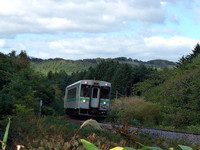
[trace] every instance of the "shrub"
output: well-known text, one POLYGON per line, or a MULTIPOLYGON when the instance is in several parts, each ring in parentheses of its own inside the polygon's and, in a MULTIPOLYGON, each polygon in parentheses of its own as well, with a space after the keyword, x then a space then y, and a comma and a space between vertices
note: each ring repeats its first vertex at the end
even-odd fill
POLYGON ((115 100, 111 106, 111 109, 109 113, 108 119, 111 121, 125 122, 132 123, 136 123, 136 125, 140 123, 144 125, 149 125, 157 124, 161 121, 162 115, 160 110, 160 106, 157 104, 153 104, 155 103, 148 102, 140 98, 135 97, 132 97, 128 98, 123 98, 115 100))
POLYGON ((177 108, 170 106, 162 106, 162 111, 164 115, 163 116, 163 120, 162 124, 166 126, 174 126, 175 128, 179 127, 177 128, 195 125, 198 125, 200 121, 200 115, 198 113, 185 109, 177 108))

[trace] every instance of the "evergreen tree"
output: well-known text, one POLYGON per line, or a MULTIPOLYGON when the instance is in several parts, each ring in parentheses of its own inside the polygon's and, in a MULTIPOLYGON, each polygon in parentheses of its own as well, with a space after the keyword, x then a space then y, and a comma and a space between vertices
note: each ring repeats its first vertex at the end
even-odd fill
POLYGON ((126 64, 121 64, 118 69, 115 73, 113 77, 111 83, 112 81, 112 86, 114 91, 119 91, 117 92, 121 94, 121 95, 128 96, 131 94, 132 80, 132 67, 130 65, 126 64))
POLYGON ((20 68, 24 68, 29 67, 30 63, 29 59, 26 53, 26 51, 21 51, 19 55, 18 54, 19 66, 20 68))
POLYGON ((188 58, 190 60, 191 60, 197 57, 200 53, 200 46, 198 42, 197 44, 192 52, 193 53, 189 55, 188 58))
POLYGON ((197 57, 200 53, 200 46, 198 42, 197 44, 194 49, 193 49, 191 54, 187 55, 186 57, 182 56, 178 61, 176 67, 179 68, 184 69, 186 65, 186 64, 191 63, 193 59, 197 57))

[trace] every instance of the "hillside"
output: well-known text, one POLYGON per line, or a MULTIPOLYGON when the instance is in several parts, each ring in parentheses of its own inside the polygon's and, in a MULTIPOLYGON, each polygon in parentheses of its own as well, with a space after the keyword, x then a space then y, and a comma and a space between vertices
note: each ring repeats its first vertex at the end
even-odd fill
POLYGON ((99 62, 104 61, 117 61, 121 63, 125 63, 129 64, 133 66, 137 66, 141 65, 150 66, 158 68, 171 68, 175 66, 175 63, 170 61, 158 59, 156 60, 152 60, 145 62, 137 60, 134 60, 130 58, 123 57, 120 57, 116 58, 111 59, 111 58, 106 59, 100 58, 92 59, 74 60, 67 60, 59 58, 44 60, 36 58, 31 58, 31 67, 35 70, 44 74, 46 74, 50 71, 55 72, 60 72, 58 71, 63 70, 67 73, 70 74, 74 72, 86 70, 90 67, 92 67, 96 66, 99 62))
POLYGON ((47 60, 33 61, 31 61, 31 67, 38 72, 40 72, 46 75, 49 71, 56 72, 60 72, 58 71, 63 70, 67 73, 70 74, 77 71, 81 71, 86 70, 90 67, 96 66, 95 65, 96 63, 91 62, 87 61, 83 61, 79 60, 75 61, 71 60, 57 59, 51 59, 47 60))

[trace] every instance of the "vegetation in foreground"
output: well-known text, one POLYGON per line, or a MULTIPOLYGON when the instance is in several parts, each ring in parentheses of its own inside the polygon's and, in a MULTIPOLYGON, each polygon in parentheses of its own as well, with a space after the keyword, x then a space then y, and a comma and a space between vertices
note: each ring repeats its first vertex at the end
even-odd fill
MULTIPOLYGON (((83 146, 89 150, 94 150, 93 148, 106 150, 107 149, 122 149, 123 146, 127 149, 131 149, 135 150, 136 149, 141 150, 146 149, 159 150, 163 150, 159 147, 166 149, 168 148, 168 144, 160 139, 156 140, 155 139, 148 143, 154 146, 145 146, 140 142, 148 144, 143 141, 147 138, 146 136, 130 135, 133 137, 128 139, 121 135, 124 134, 118 134, 102 130, 98 123, 94 120, 88 120, 83 123, 81 127, 75 126, 61 118, 47 116, 45 117, 37 117, 31 114, 22 116, 22 115, 12 119, 11 127, 9 130, 10 124, 10 120, 7 125, 5 134, 4 135, 4 139, 2 143, 2 149, 5 150, 6 145, 8 149, 15 149, 15 147, 22 147, 26 149, 61 149, 59 150, 68 149, 80 149, 80 150, 84 149, 83 146), (7 142, 8 135, 10 129, 9 140, 7 142), (29 118, 29 122, 25 121, 29 118), (99 148, 93 145, 96 144, 99 148), (126 146, 131 146, 127 148, 126 146), (90 125, 90 127, 87 126, 90 125)), ((181 145, 177 145, 182 148, 180 149, 186 150, 189 148, 188 150, 193 149, 190 147, 181 145)))

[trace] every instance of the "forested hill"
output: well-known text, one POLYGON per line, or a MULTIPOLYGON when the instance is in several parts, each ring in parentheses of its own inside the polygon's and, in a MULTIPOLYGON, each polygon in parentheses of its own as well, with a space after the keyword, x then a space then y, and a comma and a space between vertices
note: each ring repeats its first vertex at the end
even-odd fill
POLYGON ((35 71, 40 72, 46 75, 51 71, 54 72, 58 72, 62 70, 63 70, 67 73, 70 74, 74 72, 86 70, 90 67, 92 67, 96 65, 96 61, 95 63, 87 61, 83 61, 79 60, 75 61, 71 60, 57 59, 51 59, 45 60, 37 59, 37 61, 31 59, 31 69, 32 67, 35 71))
POLYGON ((74 60, 67 60, 59 58, 43 60, 44 59, 32 58, 31 59, 31 67, 35 70, 44 74, 46 74, 50 71, 54 72, 58 72, 62 70, 63 70, 67 73, 70 74, 74 72, 86 70, 90 67, 93 67, 100 63, 102 61, 110 60, 115 61, 117 61, 121 63, 125 63, 129 64, 133 66, 145 65, 146 66, 152 66, 158 68, 171 68, 175 66, 177 64, 174 62, 170 62, 172 61, 158 59, 154 60, 151 60, 146 62, 135 59, 134 60, 130 58, 123 57, 120 57, 116 58, 111 59, 111 58, 106 59, 100 58, 92 59, 74 60))

